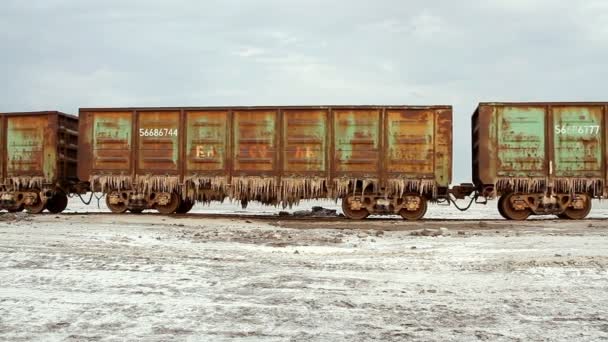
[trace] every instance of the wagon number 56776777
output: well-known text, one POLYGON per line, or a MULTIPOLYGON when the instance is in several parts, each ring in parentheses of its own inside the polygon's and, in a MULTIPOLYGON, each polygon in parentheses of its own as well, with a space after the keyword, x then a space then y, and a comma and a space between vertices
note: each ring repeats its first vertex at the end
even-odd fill
POLYGON ((595 135, 599 134, 600 129, 600 125, 555 125, 555 134, 591 134, 595 135))

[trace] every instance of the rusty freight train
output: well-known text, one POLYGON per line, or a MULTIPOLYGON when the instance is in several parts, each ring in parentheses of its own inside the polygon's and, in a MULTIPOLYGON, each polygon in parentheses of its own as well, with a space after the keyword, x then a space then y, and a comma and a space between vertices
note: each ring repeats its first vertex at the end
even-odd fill
POLYGON ((78 117, 56 112, 0 113, 0 209, 39 213, 45 209, 56 214, 66 208, 68 196, 91 192, 104 194, 108 209, 115 213, 139 213, 146 209, 155 209, 162 214, 187 213, 196 202, 222 201, 227 198, 245 205, 251 200, 273 205, 291 206, 304 199, 340 199, 345 217, 361 220, 370 215, 397 214, 410 221, 423 218, 429 202, 449 202, 463 211, 475 202, 486 203, 488 198, 499 197, 498 210, 506 219, 521 220, 531 215, 554 214, 562 218, 581 219, 589 213, 592 198, 606 198, 607 163, 606 151, 608 103, 480 103, 472 117, 472 167, 473 183, 450 186, 452 174, 452 106, 302 106, 121 108, 80 108, 78 117), (466 198, 470 201, 465 208, 458 207, 455 200, 466 198))

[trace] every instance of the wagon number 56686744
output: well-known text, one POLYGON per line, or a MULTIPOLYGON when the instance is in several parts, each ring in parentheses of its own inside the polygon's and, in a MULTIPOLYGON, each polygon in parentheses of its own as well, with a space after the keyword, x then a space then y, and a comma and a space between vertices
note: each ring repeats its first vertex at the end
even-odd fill
POLYGON ((139 136, 152 137, 177 136, 178 134, 178 129, 163 128, 147 129, 140 128, 139 131, 139 136))

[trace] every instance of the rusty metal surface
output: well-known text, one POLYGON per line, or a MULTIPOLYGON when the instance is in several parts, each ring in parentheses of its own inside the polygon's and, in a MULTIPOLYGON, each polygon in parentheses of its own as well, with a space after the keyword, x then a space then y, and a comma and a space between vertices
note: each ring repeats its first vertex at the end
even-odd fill
POLYGON ((79 145, 79 178, 82 180, 88 180, 90 169, 100 173, 131 174, 131 152, 133 128, 132 127, 132 113, 127 111, 95 113, 81 112, 79 116, 79 130, 80 134, 79 145))
POLYGON ((473 166, 473 176, 476 186, 480 188, 497 186, 498 194, 505 191, 500 184, 508 185, 509 189, 519 186, 521 191, 543 191, 549 187, 562 191, 572 190, 590 192, 597 197, 605 195, 606 175, 606 103, 484 103, 480 104, 472 118, 473 166))
POLYGON ((283 171, 286 176, 300 175, 319 176, 323 176, 327 174, 328 156, 328 126, 329 110, 309 110, 301 109, 299 110, 287 110, 283 111, 283 125, 282 132, 283 150, 282 148, 283 171))
POLYGON ((187 111, 185 115, 186 135, 185 155, 186 161, 185 173, 186 177, 200 174, 223 175, 228 169, 228 135, 229 112, 225 110, 203 110, 199 111, 187 111))
POLYGON ((277 109, 272 110, 238 110, 233 112, 233 138, 234 144, 232 157, 234 161, 233 172, 235 176, 262 175, 276 175, 279 173, 277 167, 277 113, 277 109))
POLYGON ((427 178, 435 179, 441 186, 448 186, 451 179, 452 155, 452 109, 431 109, 429 110, 387 110, 387 127, 388 149, 385 153, 388 157, 386 169, 390 177, 427 178))
POLYGON ((180 126, 180 111, 147 111, 139 113, 136 122, 136 156, 138 173, 148 174, 146 173, 177 174, 180 172, 179 144, 180 126))
POLYGON ((334 129, 334 138, 335 150, 334 157, 335 173, 334 177, 356 177, 358 178, 369 177, 379 178, 380 166, 380 151, 381 109, 338 109, 333 111, 334 129))
POLYGON ((46 112, 6 113, 0 115, 0 134, 3 159, 0 163, 2 170, 2 183, 7 184, 8 180, 21 179, 20 182, 35 179, 45 182, 53 183, 68 179, 72 180, 76 178, 77 118, 60 112, 50 111, 46 112))
POLYGON ((436 181, 438 186, 447 187, 451 179, 451 106, 296 106, 278 107, 266 106, 262 107, 181 107, 159 108, 80 108, 80 152, 79 175, 82 181, 103 175, 112 176, 143 177, 174 177, 179 184, 189 181, 213 183, 220 189, 229 184, 262 189, 284 187, 287 180, 316 179, 325 187, 331 188, 334 179, 372 179, 383 187, 389 178, 436 181), (255 184, 249 183, 249 179, 255 179, 255 184))

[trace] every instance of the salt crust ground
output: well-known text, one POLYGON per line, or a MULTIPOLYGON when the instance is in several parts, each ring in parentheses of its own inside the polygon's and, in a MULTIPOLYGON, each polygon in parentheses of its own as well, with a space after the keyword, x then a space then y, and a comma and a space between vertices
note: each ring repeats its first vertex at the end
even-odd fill
MULTIPOLYGON (((400 220, 338 221, 298 221, 264 217, 252 218, 165 217, 157 215, 88 215, 97 208, 72 205, 68 215, 45 215, 0 222, 0 341, 121 341, 125 340, 242 341, 364 341, 376 339, 386 341, 476 341, 596 341, 608 338, 608 221, 595 219, 575 222, 546 219, 516 223, 500 220, 493 204, 462 214, 452 208, 431 206, 428 217, 436 219, 412 224, 400 220), (412 235, 412 230, 447 228, 447 236, 429 237, 412 235), (441 218, 461 218, 469 221, 442 221, 441 218)), ((196 212, 228 213, 241 210, 235 204, 195 208, 196 212)), ((278 210, 253 205, 244 212, 274 214, 278 210)), ((608 218, 608 211, 597 205, 592 212, 593 218, 608 218)), ((309 203, 293 210, 301 210, 319 203, 309 203)), ((336 204, 324 202, 325 208, 336 204)))

